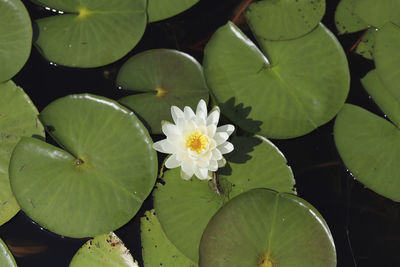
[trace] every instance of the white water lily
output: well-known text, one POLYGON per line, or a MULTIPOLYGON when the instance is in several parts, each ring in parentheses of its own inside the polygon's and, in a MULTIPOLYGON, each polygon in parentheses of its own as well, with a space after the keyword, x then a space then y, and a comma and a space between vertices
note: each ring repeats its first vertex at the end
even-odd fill
POLYGON ((188 180, 194 175, 201 180, 209 179, 212 177, 211 173, 217 171, 217 169, 224 166, 226 162, 223 155, 232 151, 234 147, 227 140, 234 130, 234 126, 229 124, 217 127, 220 115, 220 110, 216 106, 207 117, 207 108, 204 100, 200 100, 195 113, 190 107, 186 106, 183 111, 175 106, 170 107, 173 120, 175 124, 168 122, 163 122, 162 131, 166 135, 166 139, 154 143, 153 148, 158 151, 163 153, 172 154, 165 163, 165 166, 170 169, 178 167, 181 167, 181 175, 183 179, 188 180))

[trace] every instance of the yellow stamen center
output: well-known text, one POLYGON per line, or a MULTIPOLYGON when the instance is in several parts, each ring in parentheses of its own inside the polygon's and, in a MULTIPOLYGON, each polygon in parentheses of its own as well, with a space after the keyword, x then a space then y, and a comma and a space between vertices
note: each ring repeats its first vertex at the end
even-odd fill
POLYGON ((168 91, 163 88, 159 87, 157 88, 156 89, 157 93, 156 94, 157 97, 162 97, 166 95, 167 93, 168 95, 168 91))
POLYGON ((197 152, 198 154, 200 153, 207 148, 208 140, 207 136, 205 135, 204 135, 198 131, 192 133, 187 137, 186 142, 186 147, 193 151, 197 152))

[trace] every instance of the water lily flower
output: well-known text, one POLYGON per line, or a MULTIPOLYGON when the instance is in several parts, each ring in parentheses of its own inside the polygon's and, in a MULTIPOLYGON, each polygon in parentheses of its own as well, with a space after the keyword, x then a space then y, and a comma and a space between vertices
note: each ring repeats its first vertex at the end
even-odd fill
POLYGON ((204 100, 200 100, 195 113, 190 107, 186 106, 183 111, 175 106, 170 107, 173 120, 175 124, 168 122, 163 122, 162 127, 162 132, 166 135, 166 139, 154 143, 153 148, 158 151, 164 153, 171 154, 165 162, 165 166, 170 169, 178 167, 181 167, 181 177, 186 180, 190 179, 194 175, 201 180, 212 179, 212 172, 214 172, 219 168, 224 166, 226 162, 223 155, 230 152, 234 149, 233 145, 227 140, 234 130, 234 126, 229 124, 217 127, 220 115, 220 110, 216 106, 207 117, 207 107, 204 100))

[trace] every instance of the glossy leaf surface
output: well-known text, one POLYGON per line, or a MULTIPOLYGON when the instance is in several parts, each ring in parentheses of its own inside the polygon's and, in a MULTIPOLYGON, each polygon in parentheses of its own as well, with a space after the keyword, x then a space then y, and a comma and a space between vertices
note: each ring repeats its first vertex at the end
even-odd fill
POLYGON ((0 73, 0 83, 11 79, 23 66, 27 60, 30 54, 32 43, 32 29, 30 17, 23 3, 19 0, 0 0, 0 25, 2 25, 0 28, 0 60, 1 64, 0 73))
POLYGON ((135 91, 140 93, 125 97, 119 100, 119 102, 129 107, 144 120, 145 124, 153 134, 161 134, 161 121, 165 120, 172 121, 171 112, 170 110, 172 105, 177 106, 182 109, 186 106, 190 106, 194 111, 200 99, 204 99, 208 103, 208 91, 203 74, 201 65, 192 57, 187 54, 175 50, 165 49, 154 49, 136 55, 130 59, 123 65, 118 74, 117 81, 117 85, 125 89, 135 91))
POLYGON ((360 80, 363 86, 379 107, 389 118, 394 124, 400 127, 400 102, 394 98, 392 94, 385 88, 381 80, 376 71, 377 70, 371 70, 365 77, 360 80))
POLYGON ((165 19, 171 17, 180 13, 188 9, 200 1, 198 0, 167 0, 169 1, 161 0, 148 0, 148 10, 149 22, 153 22, 165 19))
POLYGON ((98 236, 86 242, 78 251, 74 256, 69 266, 70 267, 90 267, 94 266, 109 267, 139 267, 138 263, 134 260, 131 254, 120 239, 113 233, 109 233, 98 236))
POLYGON ((245 191, 255 188, 272 188, 284 192, 293 192, 294 179, 291 170, 286 164, 286 160, 277 148, 264 138, 248 137, 237 137, 232 139, 235 150, 227 157, 228 165, 220 170, 218 187, 211 181, 202 181, 195 178, 186 181, 181 178, 179 169, 175 169, 165 172, 164 177, 165 185, 159 184, 154 192, 154 204, 157 215, 163 229, 168 239, 191 260, 198 262, 198 248, 201 236, 209 220, 224 203, 231 198, 245 191), (219 192, 215 192, 217 187, 219 192))
POLYGON ((385 87, 399 102, 400 100, 400 27, 390 23, 387 24, 376 33, 375 50, 375 63, 377 72, 383 83, 385 87))
POLYGON ((14 258, 9 250, 7 246, 3 241, 4 240, 0 239, 0 266, 5 267, 17 267, 17 265, 14 258))
POLYGON ((44 130, 42 124, 37 120, 38 111, 29 98, 22 89, 18 87, 11 81, 1 84, 0 85, 0 225, 2 225, 13 217, 19 210, 19 206, 15 198, 12 193, 9 180, 9 174, 8 169, 11 155, 14 148, 22 136, 35 136, 44 137, 44 130))
POLYGON ((57 15, 36 20, 35 22, 38 28, 38 33, 35 43, 41 53, 50 61, 65 66, 86 68, 102 66, 113 62, 119 59, 125 55, 136 45, 143 35, 147 23, 146 4, 146 0, 133 0, 129 1, 121 0, 90 0, 86 1, 74 0, 38 0, 37 3, 65 13, 62 15, 57 15))
POLYGON ((284 40, 297 38, 310 32, 316 27, 317 27, 325 12, 325 0, 316 0, 312 1, 306 0, 262 0, 252 3, 248 8, 246 13, 246 18, 249 25, 253 30, 257 28, 256 33, 260 38, 264 38, 270 40, 284 40))
POLYGON ((237 196, 223 206, 213 217, 208 224, 201 239, 199 266, 228 267, 248 267, 252 266, 265 267, 275 266, 288 267, 294 266, 303 267, 336 267, 336 255, 335 248, 330 231, 321 215, 309 204, 305 200, 290 194, 284 194, 265 189, 255 189, 237 196))
POLYGON ((248 131, 261 134, 271 138, 290 138, 300 136, 310 132, 333 118, 343 105, 349 90, 350 77, 346 57, 341 46, 332 34, 321 24, 312 32, 298 39, 287 41, 259 41, 263 54, 233 23, 228 23, 217 31, 207 45, 205 52, 204 66, 207 83, 223 113, 240 127, 248 131))
POLYGON ((45 108, 39 117, 52 136, 64 150, 39 140, 31 138, 25 138, 20 141, 13 152, 10 165, 10 176, 12 189, 23 211, 32 219, 45 228, 58 234, 73 237, 88 237, 110 232, 127 223, 136 213, 154 186, 157 173, 157 161, 156 154, 152 147, 152 141, 144 127, 132 112, 109 99, 92 95, 85 94, 81 95, 73 95, 58 99, 45 108))
POLYGON ((335 122, 334 133, 335 144, 344 163, 353 174, 356 179, 375 192, 396 201, 400 201, 400 166, 398 163, 400 159, 400 133, 399 129, 388 121, 359 107, 348 104, 346 104, 338 115, 335 122))
POLYGON ((198 265, 189 259, 180 252, 168 239, 165 235, 157 218, 153 210, 145 212, 145 217, 141 217, 141 228, 142 254, 144 262, 144 266, 152 266, 175 267, 177 266, 182 267, 197 267, 198 265))

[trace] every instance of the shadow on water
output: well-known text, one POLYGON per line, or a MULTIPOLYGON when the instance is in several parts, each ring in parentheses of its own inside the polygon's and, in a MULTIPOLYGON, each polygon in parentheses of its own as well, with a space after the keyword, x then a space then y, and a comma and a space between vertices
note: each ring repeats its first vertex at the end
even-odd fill
POLYGON ((249 117, 249 115, 252 109, 253 108, 249 106, 245 107, 243 103, 240 103, 235 105, 235 98, 232 96, 229 100, 224 103, 219 103, 219 107, 220 107, 223 114, 225 115, 237 124, 240 125, 241 128, 245 129, 250 132, 255 133, 259 132, 261 130, 260 125, 261 127, 262 123, 263 122, 255 120, 249 117))

